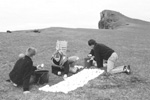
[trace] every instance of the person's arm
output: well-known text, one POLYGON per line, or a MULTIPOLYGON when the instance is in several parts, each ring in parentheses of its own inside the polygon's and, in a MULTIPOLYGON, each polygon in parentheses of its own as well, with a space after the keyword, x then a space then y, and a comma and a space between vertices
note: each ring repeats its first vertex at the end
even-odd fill
POLYGON ((103 66, 103 60, 99 54, 99 52, 97 48, 94 50, 95 59, 97 63, 97 67, 100 68, 104 67, 103 66))
POLYGON ((87 61, 89 62, 93 60, 95 60, 94 54, 94 50, 92 48, 91 50, 87 57, 88 57, 89 60, 87 61))
POLYGON ((23 91, 29 91, 29 86, 30 76, 29 76, 23 79, 23 91))
POLYGON ((25 64, 26 69, 25 67, 25 72, 23 78, 23 91, 29 91, 29 84, 30 78, 32 74, 34 71, 35 69, 36 71, 36 67, 33 67, 33 62, 31 60, 30 62, 27 62, 26 66, 25 64))
POLYGON ((92 48, 89 54, 92 54, 90 55, 94 56, 94 50, 92 48))

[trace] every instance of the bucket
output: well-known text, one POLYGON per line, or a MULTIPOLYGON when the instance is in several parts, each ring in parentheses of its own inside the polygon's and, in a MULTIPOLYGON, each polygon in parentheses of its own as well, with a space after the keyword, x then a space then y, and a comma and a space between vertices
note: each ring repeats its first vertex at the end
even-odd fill
POLYGON ((84 58, 84 67, 90 68, 92 65, 92 60, 89 59, 91 58, 84 58))
POLYGON ((35 78, 35 83, 39 84, 43 85, 42 84, 50 82, 49 81, 49 71, 47 70, 39 70, 34 72, 35 78))

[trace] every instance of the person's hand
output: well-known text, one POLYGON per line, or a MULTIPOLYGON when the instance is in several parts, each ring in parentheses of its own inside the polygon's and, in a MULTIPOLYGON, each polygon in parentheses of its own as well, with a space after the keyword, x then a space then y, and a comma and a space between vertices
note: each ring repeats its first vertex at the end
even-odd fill
POLYGON ((30 93, 30 91, 25 91, 22 93, 26 94, 30 93))
POLYGON ((94 60, 94 56, 92 56, 89 58, 90 59, 86 61, 89 62, 93 60, 94 60))
POLYGON ((45 64, 40 64, 42 65, 38 65, 37 68, 38 69, 43 69, 44 65, 45 64))
POLYGON ((105 63, 104 62, 103 67, 107 67, 107 63, 105 63))
POLYGON ((86 56, 91 57, 92 57, 92 54, 89 54, 86 56))

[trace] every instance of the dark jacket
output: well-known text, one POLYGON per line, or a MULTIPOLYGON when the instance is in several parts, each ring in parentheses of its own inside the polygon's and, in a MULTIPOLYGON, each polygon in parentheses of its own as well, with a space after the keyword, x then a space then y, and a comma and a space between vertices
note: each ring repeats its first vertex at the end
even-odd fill
POLYGON ((108 59, 114 51, 114 50, 110 48, 103 44, 96 43, 94 46, 95 47, 91 50, 90 54, 91 52, 92 56, 93 54, 97 63, 97 67, 99 68, 103 67, 103 60, 108 60, 108 59))
POLYGON ((26 56, 22 58, 21 58, 15 63, 14 67, 10 73, 9 74, 10 80, 14 83, 18 85, 23 85, 23 89, 24 91, 28 91, 29 89, 29 84, 30 78, 33 73, 37 68, 33 66, 33 62, 31 58, 27 56, 26 56))

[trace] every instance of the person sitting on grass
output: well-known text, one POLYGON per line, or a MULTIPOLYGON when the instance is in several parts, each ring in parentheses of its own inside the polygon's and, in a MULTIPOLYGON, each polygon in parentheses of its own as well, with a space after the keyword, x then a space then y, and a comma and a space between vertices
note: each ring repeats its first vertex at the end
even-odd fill
POLYGON ((63 77, 64 79, 68 77, 69 72, 74 73, 75 73, 80 69, 76 67, 74 67, 76 62, 79 58, 76 56, 68 57, 60 50, 56 50, 52 56, 51 61, 52 59, 52 73, 56 74, 57 75, 63 75, 63 77))
POLYGON ((114 50, 107 46, 103 44, 97 43, 94 39, 90 39, 88 42, 88 44, 91 48, 91 55, 95 57, 94 58, 97 64, 97 67, 101 69, 105 69, 103 67, 103 60, 106 60, 107 62, 107 67, 106 72, 110 74, 120 73, 123 72, 127 74, 131 74, 131 72, 130 65, 125 66, 125 65, 117 67, 115 67, 115 64, 118 59, 118 55, 114 50))
POLYGON ((22 54, 19 55, 19 58, 15 64, 12 70, 9 74, 10 79, 6 81, 11 81, 9 82, 13 83, 13 85, 18 87, 19 86, 23 86, 23 90, 25 94, 28 93, 30 93, 29 88, 31 78, 31 74, 32 76, 34 72, 39 66, 37 67, 33 66, 33 63, 32 58, 36 53, 36 49, 32 47, 28 48, 26 51, 26 55, 22 54))

